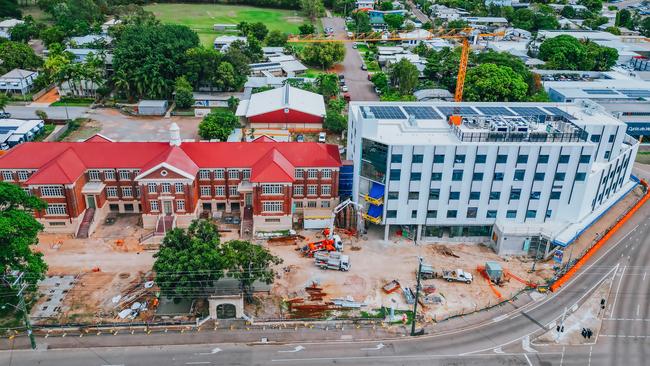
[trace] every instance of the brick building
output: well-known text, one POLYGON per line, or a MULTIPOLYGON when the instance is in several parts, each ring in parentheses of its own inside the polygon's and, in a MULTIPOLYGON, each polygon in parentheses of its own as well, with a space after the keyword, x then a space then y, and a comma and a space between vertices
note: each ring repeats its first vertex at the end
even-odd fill
POLYGON ((170 143, 158 142, 114 142, 98 134, 83 142, 45 142, 21 144, 0 158, 0 171, 4 181, 18 184, 31 194, 41 197, 49 204, 46 210, 34 214, 45 226, 45 230, 86 234, 110 212, 141 213, 144 228, 185 227, 203 211, 239 212, 243 220, 252 220, 253 231, 267 231, 292 228, 293 213, 300 213, 305 208, 333 208, 338 201, 338 175, 341 162, 337 146, 317 143, 279 143, 264 137, 248 143, 180 142, 178 126, 172 125, 170 143))

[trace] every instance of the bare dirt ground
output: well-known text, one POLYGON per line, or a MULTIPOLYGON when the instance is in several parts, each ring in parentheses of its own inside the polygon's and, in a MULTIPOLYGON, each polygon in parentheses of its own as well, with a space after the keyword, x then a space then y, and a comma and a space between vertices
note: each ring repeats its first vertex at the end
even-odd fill
POLYGON ((137 216, 120 216, 114 224, 109 226, 101 224, 89 239, 78 239, 66 234, 39 234, 39 243, 36 249, 44 254, 44 258, 49 267, 47 275, 74 275, 78 277, 78 282, 65 298, 64 303, 70 310, 62 316, 70 321, 91 321, 97 319, 97 315, 107 315, 115 310, 110 299, 136 281, 141 281, 141 276, 152 269, 153 261, 153 252, 143 251, 138 243, 139 236, 143 233, 143 229, 137 225, 138 220, 137 216))
MULTIPOLYGON (((394 304, 397 310, 408 310, 411 306, 406 303, 401 291, 386 295, 382 289, 383 285, 395 279, 404 287, 415 288, 418 257, 422 255, 425 263, 433 265, 437 270, 461 268, 473 274, 475 280, 470 284, 454 282, 449 283, 440 279, 423 280, 423 287, 436 286, 435 294, 441 295, 444 299, 442 305, 428 305, 427 316, 431 319, 465 313, 494 304, 499 300, 486 281, 477 271, 477 266, 483 266, 487 260, 501 263, 503 267, 524 280, 536 283, 543 283, 543 279, 552 276, 552 263, 537 263, 535 273, 529 274, 528 270, 532 267, 532 261, 524 261, 514 258, 506 260, 497 256, 491 249, 474 244, 460 244, 447 247, 459 258, 448 255, 450 251, 441 245, 414 245, 411 241, 396 239, 388 243, 378 240, 358 240, 351 238, 345 240, 344 254, 350 255, 351 268, 349 272, 322 270, 314 266, 313 259, 303 257, 295 250, 299 245, 273 245, 269 247, 272 252, 284 259, 273 287, 272 293, 283 298, 300 297, 304 295, 304 288, 315 282, 322 288, 328 299, 352 297, 356 301, 368 304, 360 310, 371 312, 384 306, 389 307, 394 304)), ((524 284, 512 279, 497 289, 505 300, 524 288, 524 284)), ((316 239, 316 235, 307 233, 308 238, 301 245, 316 239)), ((270 317, 273 311, 270 307, 265 310, 270 317)))

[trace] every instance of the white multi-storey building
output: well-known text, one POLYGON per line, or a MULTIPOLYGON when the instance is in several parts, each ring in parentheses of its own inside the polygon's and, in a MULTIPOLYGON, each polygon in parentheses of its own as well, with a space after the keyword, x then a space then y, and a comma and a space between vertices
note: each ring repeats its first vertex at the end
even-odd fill
POLYGON ((455 103, 356 102, 350 103, 347 159, 354 161, 353 199, 364 202, 366 221, 383 227, 385 240, 396 230, 409 231, 417 241, 475 241, 490 242, 499 254, 551 254, 554 248, 567 246, 605 211, 638 183, 631 177, 632 163, 638 147, 637 141, 626 135, 626 125, 592 102, 586 101, 572 104, 540 103, 455 103))

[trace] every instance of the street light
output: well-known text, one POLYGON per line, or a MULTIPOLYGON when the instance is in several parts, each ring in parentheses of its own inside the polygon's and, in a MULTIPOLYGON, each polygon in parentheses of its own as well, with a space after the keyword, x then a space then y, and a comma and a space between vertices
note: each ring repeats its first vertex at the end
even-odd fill
POLYGON ((31 323, 29 317, 27 313, 25 304, 24 297, 20 296, 19 306, 14 305, 9 303, 6 303, 0 307, 2 310, 6 309, 7 305, 11 306, 16 310, 22 312, 25 325, 28 335, 30 339, 31 348, 36 350, 36 343, 34 335, 32 331, 31 323))

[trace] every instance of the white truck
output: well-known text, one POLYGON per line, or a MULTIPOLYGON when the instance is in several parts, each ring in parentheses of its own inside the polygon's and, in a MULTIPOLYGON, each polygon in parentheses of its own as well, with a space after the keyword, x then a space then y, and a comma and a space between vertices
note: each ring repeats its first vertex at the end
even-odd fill
POLYGON ((472 282, 473 278, 472 274, 464 271, 461 269, 457 269, 453 270, 442 270, 442 278, 450 282, 455 281, 460 282, 464 282, 468 284, 472 282))
POLYGON ((343 271, 348 271, 350 267, 349 255, 344 255, 339 252, 316 252, 314 255, 315 265, 323 269, 329 269, 343 271))

